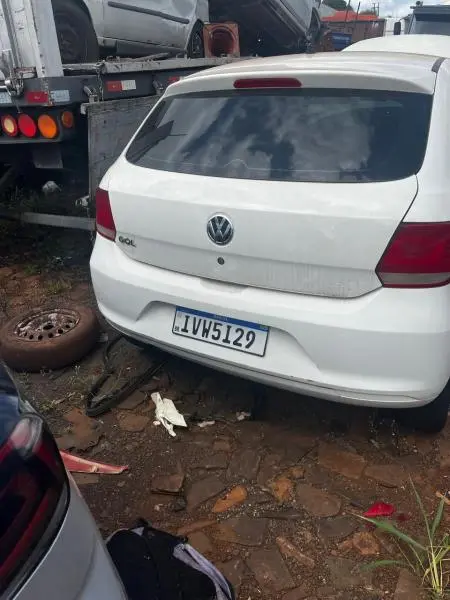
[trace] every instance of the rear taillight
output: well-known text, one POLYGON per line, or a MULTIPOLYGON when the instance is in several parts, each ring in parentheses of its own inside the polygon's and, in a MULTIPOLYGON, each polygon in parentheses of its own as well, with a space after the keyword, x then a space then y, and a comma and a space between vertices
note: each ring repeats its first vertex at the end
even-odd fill
POLYGON ((96 192, 95 200, 96 204, 96 229, 99 234, 108 239, 114 241, 116 237, 116 229, 112 213, 109 196, 108 192, 100 188, 96 192))
POLYGON ((34 415, 22 417, 7 440, 0 448, 0 596, 14 579, 22 575, 21 571, 26 566, 27 572, 34 568, 52 541, 64 516, 67 502, 67 477, 56 444, 40 418, 34 415))
POLYGON ((377 267, 376 271, 384 287, 407 288, 426 288, 443 286, 450 283, 450 222, 442 223, 402 223, 395 233, 377 267))
POLYGON ((234 89, 266 89, 270 88, 274 89, 297 88, 301 88, 302 84, 298 79, 289 77, 273 77, 271 78, 248 78, 235 80, 234 85, 234 89))

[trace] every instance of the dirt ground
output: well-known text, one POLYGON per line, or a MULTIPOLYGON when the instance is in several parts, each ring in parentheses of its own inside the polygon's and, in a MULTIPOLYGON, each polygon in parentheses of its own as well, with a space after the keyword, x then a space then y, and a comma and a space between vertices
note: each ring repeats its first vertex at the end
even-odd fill
MULTIPOLYGON (((242 600, 262 598, 277 599, 415 600, 420 597, 413 580, 398 570, 361 571, 360 567, 375 560, 398 557, 398 550, 391 540, 369 529, 359 517, 376 500, 394 504, 401 526, 419 538, 424 530, 409 482, 412 478, 429 512, 439 504, 435 492, 446 493, 450 488, 450 426, 439 436, 429 437, 400 428, 390 415, 380 415, 369 410, 324 402, 258 386, 166 355, 162 371, 119 406, 95 420, 84 416, 85 393, 103 369, 102 358, 106 343, 116 335, 106 327, 95 351, 78 364, 61 372, 16 375, 21 389, 46 417, 61 448, 92 459, 130 466, 128 471, 119 476, 77 475, 77 481, 104 536, 119 527, 130 526, 142 516, 158 527, 187 536, 192 544, 223 569, 242 600), (176 439, 154 423, 154 405, 149 396, 155 390, 172 399, 189 424, 187 429, 177 429, 176 439)), ((26 228, 0 224, 0 324, 29 307, 72 302, 95 306, 87 269, 92 240, 88 234, 41 228, 26 228)), ((113 348, 111 361, 115 371, 110 388, 143 371, 161 357, 151 350, 145 353, 122 340, 113 348)), ((448 508, 442 525, 448 529, 450 522, 448 508)))

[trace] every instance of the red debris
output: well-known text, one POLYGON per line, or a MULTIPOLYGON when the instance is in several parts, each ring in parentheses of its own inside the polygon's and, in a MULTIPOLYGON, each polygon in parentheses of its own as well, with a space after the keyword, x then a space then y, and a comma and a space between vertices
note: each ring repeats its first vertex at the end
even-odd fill
POLYGON ((365 512, 363 516, 367 518, 387 517, 393 515, 396 509, 392 504, 388 504, 383 502, 376 502, 365 512))
POLYGON ((85 473, 114 474, 118 474, 122 473, 130 467, 126 466, 116 466, 84 459, 73 455, 63 451, 59 451, 66 469, 70 472, 85 473))

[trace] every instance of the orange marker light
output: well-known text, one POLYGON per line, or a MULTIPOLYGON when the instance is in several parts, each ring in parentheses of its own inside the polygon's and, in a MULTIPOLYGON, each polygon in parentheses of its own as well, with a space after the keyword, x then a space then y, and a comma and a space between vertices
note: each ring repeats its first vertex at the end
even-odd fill
POLYGON ((10 115, 6 115, 1 118, 1 125, 4 132, 10 137, 14 137, 18 135, 18 127, 17 122, 14 117, 10 115))
POLYGON ((48 115, 41 115, 38 120, 38 127, 41 134, 44 138, 50 139, 54 139, 59 134, 58 126, 54 118, 48 115))
POLYGON ((64 128, 65 128, 69 129, 74 127, 74 116, 72 112, 68 111, 64 111, 61 115, 61 122, 64 128))

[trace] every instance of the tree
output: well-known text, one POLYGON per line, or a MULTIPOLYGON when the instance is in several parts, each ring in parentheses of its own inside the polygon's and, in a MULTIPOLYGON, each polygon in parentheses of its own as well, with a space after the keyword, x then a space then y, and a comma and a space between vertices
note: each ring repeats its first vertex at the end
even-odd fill
POLYGON ((324 3, 325 4, 331 8, 338 11, 342 11, 347 10, 347 6, 349 10, 349 11, 353 11, 352 5, 348 5, 348 4, 345 0, 325 0, 324 3))
POLYGON ((372 9, 365 9, 367 10, 363 10, 358 14, 365 15, 371 15, 378 16, 376 11, 372 9))

